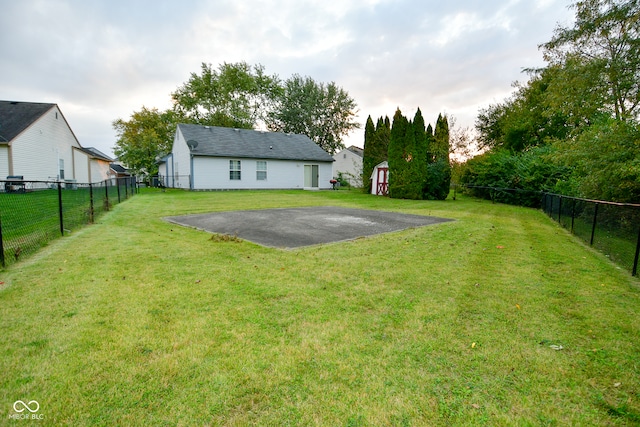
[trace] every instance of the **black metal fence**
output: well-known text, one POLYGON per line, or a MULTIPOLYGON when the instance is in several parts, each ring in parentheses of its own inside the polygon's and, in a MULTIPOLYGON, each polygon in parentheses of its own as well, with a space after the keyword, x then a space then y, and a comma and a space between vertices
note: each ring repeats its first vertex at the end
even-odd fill
POLYGON ((640 251, 640 205, 611 202, 585 199, 537 191, 496 187, 452 184, 455 199, 457 192, 461 190, 473 196, 488 199, 494 202, 512 204, 536 208, 540 207, 552 218, 575 235, 602 252, 617 264, 630 271, 633 276, 637 276, 640 251))
POLYGON ((84 225, 93 223, 99 215, 111 209, 112 206, 133 196, 137 191, 135 177, 109 179, 100 183, 84 184, 67 181, 61 182, 27 181, 20 180, 0 181, 0 264, 4 267, 37 250, 50 241, 84 225))
POLYGON ((628 204, 576 198, 556 194, 544 193, 542 199, 542 206, 544 211, 572 233, 602 252, 619 265, 630 271, 633 276, 637 276, 638 260, 640 253, 640 204, 628 204))

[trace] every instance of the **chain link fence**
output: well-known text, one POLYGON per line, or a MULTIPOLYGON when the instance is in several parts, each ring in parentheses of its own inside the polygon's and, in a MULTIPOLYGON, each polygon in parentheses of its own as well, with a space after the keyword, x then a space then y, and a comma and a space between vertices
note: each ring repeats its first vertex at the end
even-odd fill
POLYGON ((602 252, 616 263, 631 272, 633 276, 637 276, 639 253, 640 255, 640 204, 628 204, 576 198, 556 194, 544 193, 542 200, 543 210, 550 216, 571 232, 602 252))
POLYGON ((580 238, 591 246, 602 252, 613 261, 630 272, 633 276, 637 276, 640 251, 640 204, 628 204, 579 198, 538 191, 495 187, 451 184, 454 191, 454 200, 457 192, 461 190, 470 195, 491 200, 495 203, 506 203, 542 209, 548 215, 573 234, 580 238))
POLYGON ((109 179, 100 183, 82 184, 71 181, 61 182, 51 182, 14 180, 0 181, 0 263, 3 267, 16 262, 23 257, 38 250, 48 242, 82 226, 93 223, 99 215, 111 209, 112 206, 133 196, 137 191, 135 177, 109 179))

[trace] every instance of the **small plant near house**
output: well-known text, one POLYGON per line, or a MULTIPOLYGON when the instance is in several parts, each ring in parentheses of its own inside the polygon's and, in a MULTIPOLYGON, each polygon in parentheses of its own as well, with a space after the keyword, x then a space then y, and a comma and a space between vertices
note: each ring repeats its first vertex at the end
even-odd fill
POLYGON ((349 181, 350 176, 347 174, 342 173, 344 172, 338 172, 338 177, 337 179, 340 187, 350 187, 351 185, 349 181))

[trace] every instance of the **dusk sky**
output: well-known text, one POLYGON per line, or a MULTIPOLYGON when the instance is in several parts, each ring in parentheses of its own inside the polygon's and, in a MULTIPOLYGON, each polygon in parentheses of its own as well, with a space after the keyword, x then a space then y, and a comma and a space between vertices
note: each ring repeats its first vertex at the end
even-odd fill
POLYGON ((545 65, 537 46, 549 40, 556 25, 570 26, 574 17, 567 0, 462 0, 445 2, 429 0, 196 0, 170 1, 152 0, 0 0, 0 49, 2 60, 0 71, 0 100, 57 103, 83 147, 95 147, 111 155, 116 137, 111 122, 118 118, 127 119, 143 106, 164 110, 171 106, 170 93, 187 80, 192 72, 199 73, 202 63, 244 62, 263 65, 267 74, 276 74, 283 80, 296 73, 326 83, 333 81, 349 93, 358 104, 358 120, 364 127, 352 133, 344 143, 362 146, 365 118, 392 115, 398 107, 411 118, 419 106, 427 122, 434 124, 439 112, 455 117, 458 127, 472 127, 479 109, 502 100, 512 92, 511 82, 527 80, 521 69, 545 65))

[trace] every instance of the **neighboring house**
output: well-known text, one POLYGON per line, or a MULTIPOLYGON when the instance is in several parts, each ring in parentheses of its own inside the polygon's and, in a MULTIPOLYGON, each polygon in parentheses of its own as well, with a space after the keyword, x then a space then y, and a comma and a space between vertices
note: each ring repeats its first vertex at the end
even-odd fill
POLYGON ((113 178, 125 178, 130 176, 130 175, 127 168, 125 168, 122 164, 115 162, 111 163, 110 162, 109 168, 110 166, 109 176, 113 178))
POLYGON ((75 177, 75 181, 81 183, 95 183, 104 181, 108 179, 110 175, 110 165, 114 160, 94 147, 81 148, 73 147, 73 157, 75 177))
POLYGON ((166 186, 197 190, 216 189, 326 189, 331 188, 333 158, 306 136, 302 135, 187 124, 178 124, 171 153, 159 161, 160 174, 166 186))
POLYGON ((384 161, 375 166, 370 179, 371 179, 372 183, 371 188, 371 194, 384 196, 388 195, 389 187, 389 169, 388 162, 384 161))
POLYGON ((28 181, 73 181, 81 183, 102 181, 107 178, 108 165, 110 160, 107 156, 95 149, 82 147, 56 104, 7 101, 0 101, 0 181, 9 176, 21 176, 28 181))
POLYGON ((333 174, 334 178, 338 178, 340 173, 342 174, 343 178, 347 179, 351 185, 358 187, 362 186, 363 154, 363 149, 355 146, 351 146, 343 150, 333 156, 335 160, 333 167, 333 174))
POLYGON ((173 169, 173 156, 170 152, 170 154, 162 158, 157 161, 158 167, 158 184, 165 187, 176 187, 175 182, 176 178, 173 169))

